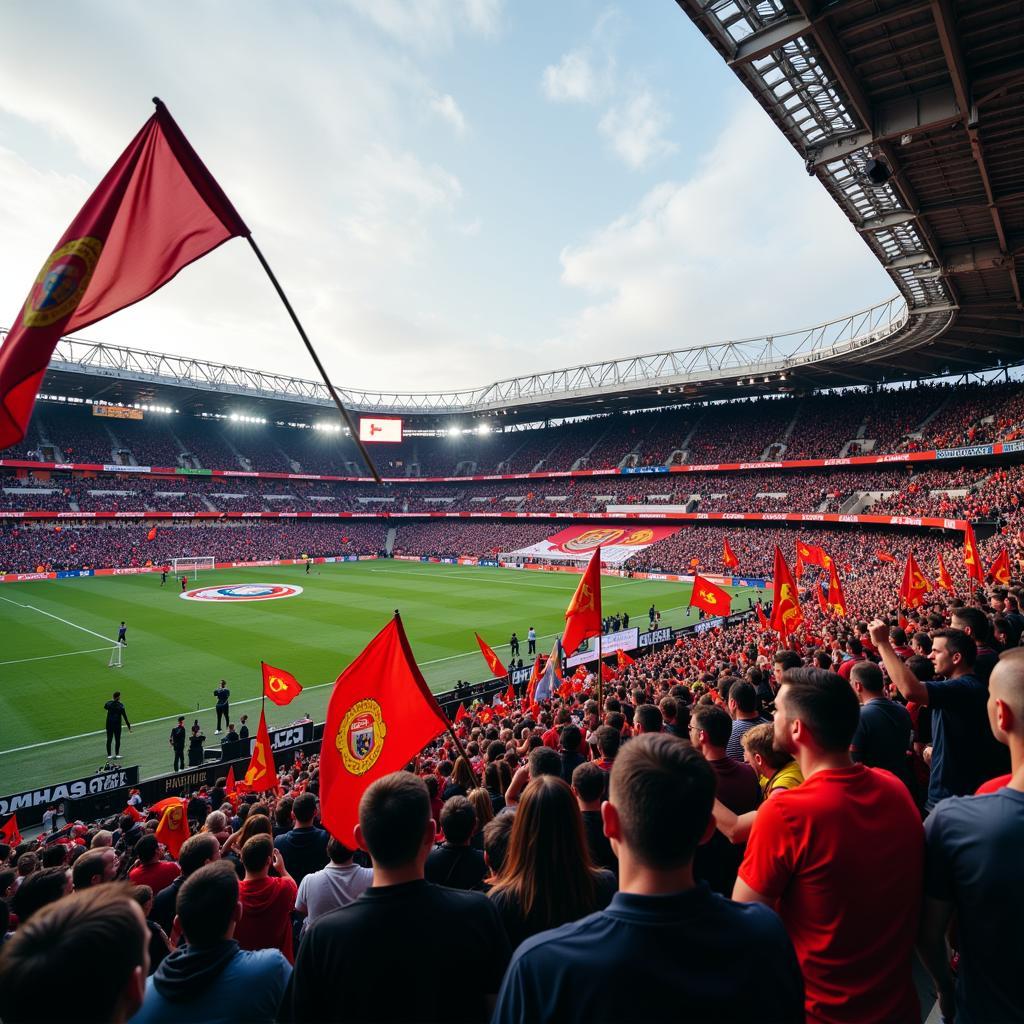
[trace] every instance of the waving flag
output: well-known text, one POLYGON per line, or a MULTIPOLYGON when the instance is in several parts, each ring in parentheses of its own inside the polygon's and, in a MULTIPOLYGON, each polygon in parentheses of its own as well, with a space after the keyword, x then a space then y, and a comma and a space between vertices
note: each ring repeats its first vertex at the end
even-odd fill
POLYGON ((176 802, 170 804, 164 808, 155 833, 157 840, 163 843, 175 859, 179 857, 182 845, 190 837, 190 829, 184 802, 178 797, 176 802))
POLYGON ((149 529, 146 536, 146 541, 151 542, 156 539, 158 532, 158 526, 154 526, 149 529))
POLYGON ((728 538, 724 538, 723 543, 723 563, 726 568, 734 569, 738 567, 738 560, 729 543, 728 538))
POLYGON ((892 555, 883 549, 877 549, 875 553, 878 560, 882 562, 892 563, 896 563, 896 558, 892 555))
POLYGON ((287 671, 273 667, 261 661, 264 696, 279 706, 285 706, 302 692, 302 688, 295 677, 287 671))
POLYGON ((474 632, 475 637, 488 668, 492 675, 497 678, 501 678, 507 676, 507 669, 498 656, 483 640, 478 633, 474 632))
POLYGON ((261 712, 257 735, 248 767, 243 780, 249 792, 261 792, 277 788, 279 784, 265 718, 265 712, 261 712))
POLYGON ((835 562, 830 559, 829 569, 828 602, 837 615, 844 616, 848 614, 847 604, 835 562))
POLYGON ((12 849, 20 845, 23 841, 18 825, 15 814, 12 814, 0 829, 0 839, 12 849))
POLYGON ((538 678, 531 695, 531 703, 539 703, 545 700, 549 700, 556 691, 562 680, 558 669, 559 659, 554 652, 548 658, 543 671, 538 678))
POLYGON ((924 604, 924 595, 933 589, 933 585, 921 572, 912 553, 909 553, 899 591, 899 598, 904 607, 915 609, 924 604))
POLYGON ((755 604, 755 611, 759 624, 762 629, 770 629, 769 621, 763 610, 760 602, 755 604))
POLYGON ((814 586, 814 592, 821 612, 826 615, 830 613, 830 606, 819 580, 814 586))
POLYGON ((1008 585, 1011 581, 1011 565, 1008 550, 1004 547, 993 562, 989 571, 989 577, 996 583, 1003 585, 1008 585))
POLYGON ((985 575, 977 542, 972 525, 968 521, 964 534, 964 562, 967 569, 969 579, 975 580, 979 585, 984 586, 985 582, 985 575))
POLYGON ((323 825, 341 842, 353 846, 353 830, 358 821, 359 802, 366 789, 377 779, 402 769, 428 743, 448 729, 449 723, 428 687, 414 659, 400 618, 396 615, 353 662, 338 676, 330 699, 321 750, 320 772, 323 825))
POLYGON ((250 232, 161 102, 157 109, 113 165, 62 236, 41 269, 0 351, 0 450, 19 442, 24 436, 39 388, 56 344, 61 336, 80 330, 152 294, 188 265, 235 236, 248 236, 250 232))
POLYGON ((816 545, 810 545, 798 539, 796 543, 796 576, 802 575, 803 566, 811 564, 827 568, 829 560, 823 548, 816 545))
POLYGON ((938 554, 938 569, 937 586, 951 593, 955 593, 955 589, 952 578, 944 564, 943 558, 940 551, 938 554))
POLYGON ((229 795, 236 791, 237 785, 233 765, 229 765, 228 773, 227 773, 225 785, 225 792, 229 795))
POLYGON ((566 626, 562 639, 562 648, 567 656, 574 654, 582 641, 588 638, 601 635, 602 629, 600 566, 601 568, 601 548, 597 547, 565 613, 566 626))
POLYGON ((791 572, 779 548, 776 545, 774 556, 773 579, 773 605, 770 626, 784 638, 793 633, 803 623, 803 615, 799 602, 798 591, 791 572))
POLYGON ((502 697, 502 703, 510 707, 516 702, 516 695, 514 687, 512 683, 509 683, 509 685, 502 697))
POLYGON ((616 652, 617 666, 620 670, 636 663, 636 660, 621 649, 616 652))
POLYGON ((460 703, 454 719, 454 724, 458 724, 470 717, 465 707, 464 703, 460 703))
POLYGON ((724 590, 718 587, 697 574, 694 579, 691 592, 689 606, 700 608, 711 615, 719 616, 729 614, 731 607, 731 596, 724 590))

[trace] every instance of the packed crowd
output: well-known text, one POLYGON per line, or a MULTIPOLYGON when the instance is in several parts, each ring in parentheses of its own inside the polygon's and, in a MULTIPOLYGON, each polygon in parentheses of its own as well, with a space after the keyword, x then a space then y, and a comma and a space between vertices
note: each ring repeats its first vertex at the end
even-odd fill
MULTIPOLYGON (((841 1022, 922 1020, 936 996, 943 1020, 1020 1020, 1024 1005, 1016 980, 1024 892, 1017 879, 1024 824, 1024 587, 972 589, 951 557, 959 597, 934 590, 919 609, 898 606, 898 566, 883 561, 864 573, 842 565, 849 615, 823 611, 805 590, 802 620, 784 643, 754 617, 688 635, 594 671, 579 670, 539 703, 521 693, 473 703, 403 771, 382 777, 363 792, 355 835, 332 836, 320 826, 318 757, 278 755, 280 788, 265 794, 228 793, 225 780, 184 795, 192 835, 174 856, 156 837, 158 818, 135 798, 112 820, 77 824, 0 851, 0 1018, 11 1024, 60 1018, 58 992, 77 993, 76 1019, 119 1022, 244 1021, 649 1021, 666 1019, 841 1022), (915 982, 915 954, 928 971, 931 987, 915 982), (396 935, 415 952, 395 959, 396 935)), ((831 535, 818 538, 839 562, 856 553, 831 535)))
MULTIPOLYGON (((406 437, 401 444, 380 446, 375 454, 387 476, 441 476, 618 467, 626 459, 637 465, 664 465, 684 457, 693 464, 785 458, 835 458, 853 441, 850 454, 910 451, 1014 439, 1024 430, 1024 392, 1018 382, 966 385, 924 384, 872 391, 851 390, 800 397, 776 397, 635 413, 621 413, 537 429, 406 437)), ((24 443, 5 452, 5 457, 43 460, 44 447, 63 461, 110 463, 125 457, 141 465, 365 476, 356 447, 347 436, 327 431, 150 413, 143 422, 93 417, 90 408, 41 402, 24 443)))

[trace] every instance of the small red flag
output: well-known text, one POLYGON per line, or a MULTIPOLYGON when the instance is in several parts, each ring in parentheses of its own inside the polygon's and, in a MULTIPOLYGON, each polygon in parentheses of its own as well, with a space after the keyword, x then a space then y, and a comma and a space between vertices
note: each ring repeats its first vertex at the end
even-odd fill
POLYGON ((582 641, 588 638, 601 635, 602 630, 601 611, 600 546, 594 551, 587 569, 584 574, 565 613, 566 626, 562 639, 562 647, 566 656, 574 654, 582 641))
POLYGON ((985 582, 985 575, 977 542, 972 525, 968 521, 964 534, 964 562, 968 572, 968 577, 983 586, 985 582))
POLYGON ((616 653, 617 665, 620 670, 636 663, 635 659, 622 650, 618 650, 616 653))
POLYGON ((264 696, 280 707, 288 704, 302 692, 302 687, 291 673, 271 666, 261 660, 264 696))
POLYGON ((996 583, 1003 585, 1008 585, 1011 581, 1011 565, 1008 550, 1004 547, 993 562, 989 571, 989 577, 996 583))
POLYGON ((803 621, 803 614, 800 607, 797 588, 790 570, 779 548, 776 545, 774 556, 773 579, 773 601, 772 616, 770 622, 771 628, 778 632, 783 638, 795 632, 803 621))
POLYGON ((175 859, 179 857, 182 845, 191 836, 184 803, 180 798, 175 798, 175 802, 169 804, 164 809, 155 833, 156 838, 165 845, 175 859))
POLYGON ((261 792, 277 788, 279 782, 276 771, 265 718, 265 712, 262 710, 255 744, 244 779, 248 791, 261 792))
POLYGON ((951 593, 955 592, 954 583, 945 565, 941 552, 938 552, 938 570, 937 586, 951 593))
POLYGON ((536 686, 543 674, 542 657, 538 655, 533 666, 527 685, 525 699, 527 703, 533 703, 536 686))
POLYGON ((830 611, 830 607, 820 582, 815 584, 814 589, 815 595, 817 599, 819 607, 822 613, 827 615, 830 611))
POLYGON ((465 707, 464 703, 460 703, 454 719, 454 724, 458 724, 470 717, 465 707))
POLYGON ((321 753, 320 776, 323 825, 340 841, 351 846, 361 797, 372 782, 395 771, 400 771, 422 748, 450 725, 427 685, 412 655, 400 618, 396 615, 337 679, 329 703, 321 753))
POLYGON ((236 788, 236 782, 233 765, 230 764, 226 778, 225 790, 227 794, 231 794, 235 792, 236 788))
POLYGON ((798 539, 796 543, 796 576, 802 575, 803 566, 810 564, 827 568, 829 558, 822 547, 815 545, 810 545, 798 539))
POLYGON ((899 597, 903 606, 912 609, 917 608, 924 604, 924 595, 933 588, 932 584, 921 572, 912 553, 909 553, 899 591, 899 597))
POLYGON ((739 566, 738 560, 729 543, 728 539, 724 537, 723 544, 723 562, 726 568, 734 569, 739 566))
POLYGON ((155 540, 157 536, 158 530, 157 526, 152 526, 147 533, 146 538, 149 543, 155 540))
POLYGON ((690 597, 690 606, 700 608, 709 614, 718 616, 730 614, 731 606, 731 596, 724 590, 718 587, 697 574, 694 579, 690 597))
POLYGON ((756 603, 755 606, 755 610, 758 621, 762 629, 767 629, 771 628, 760 603, 756 603))
POLYGON ((490 672, 497 678, 505 677, 508 673, 506 667, 498 656, 482 639, 475 631, 474 635, 480 648, 482 654, 490 672))
POLYGON ((0 351, 0 450, 23 439, 40 385, 57 341, 145 298, 171 280, 179 271, 234 236, 249 236, 248 229, 165 108, 159 101, 155 112, 116 161, 69 226, 40 271, 0 351))
POLYGON ((832 609, 839 615, 844 616, 848 614, 847 604, 835 562, 829 559, 829 571, 828 602, 832 609))
POLYGON ((0 839, 13 849, 23 842, 22 836, 19 829, 15 814, 12 814, 5 824, 0 829, 0 839))
POLYGON ((880 562, 896 563, 896 559, 893 555, 882 549, 876 549, 876 556, 880 562))
POLYGON ((514 687, 511 682, 502 697, 503 704, 507 706, 513 706, 516 700, 516 695, 514 687))
POLYGON ((490 723, 494 716, 494 712, 492 708, 484 706, 478 713, 477 718, 480 724, 486 725, 490 723))

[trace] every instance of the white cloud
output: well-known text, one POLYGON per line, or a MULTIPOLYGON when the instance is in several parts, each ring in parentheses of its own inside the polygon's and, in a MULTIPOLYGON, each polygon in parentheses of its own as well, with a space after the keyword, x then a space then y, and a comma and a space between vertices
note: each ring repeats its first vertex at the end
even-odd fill
POLYGON ((563 55, 558 64, 546 67, 542 76, 542 87, 547 98, 556 102, 567 101, 592 102, 596 99, 599 89, 598 81, 587 53, 583 51, 573 51, 563 55))
POLYGON ((429 102, 430 109, 436 114, 451 125, 457 135, 462 136, 466 133, 466 123, 464 115, 454 98, 449 94, 435 95, 429 102))
POLYGON ((607 138, 616 154, 633 169, 642 169, 654 159, 672 152, 678 147, 663 137, 671 119, 649 90, 644 89, 624 103, 611 107, 600 120, 599 130, 607 138))
POLYGON ((467 237, 475 237, 479 236, 482 226, 481 218, 477 218, 472 221, 456 225, 456 230, 461 234, 467 237))
POLYGON ((499 32, 503 13, 503 0, 344 0, 349 7, 371 22, 381 31, 402 43, 422 51, 451 49, 458 32, 467 30, 481 36, 494 36, 499 32))

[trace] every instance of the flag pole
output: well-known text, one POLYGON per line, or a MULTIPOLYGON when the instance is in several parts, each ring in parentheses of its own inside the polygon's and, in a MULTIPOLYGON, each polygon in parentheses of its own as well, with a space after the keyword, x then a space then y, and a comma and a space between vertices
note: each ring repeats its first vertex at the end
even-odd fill
POLYGON ((447 724, 447 730, 455 745, 460 756, 465 762, 473 780, 475 789, 480 785, 479 780, 473 768, 467 753, 461 741, 457 735, 447 715, 444 715, 447 724))
POLYGON ((603 603, 601 599, 602 593, 600 551, 600 544, 597 549, 598 561, 597 587, 598 591, 598 615, 601 620, 602 632, 598 633, 596 642, 598 686, 599 722, 604 713, 603 682, 602 637, 604 621, 603 616, 603 603))
POLYGON ((247 240, 279 296, 319 373, 335 405, 349 429, 352 438, 360 452, 362 457, 374 479, 378 484, 382 483, 382 478, 359 435, 359 433, 350 413, 341 401, 319 357, 276 276, 252 236, 248 234, 247 240))

